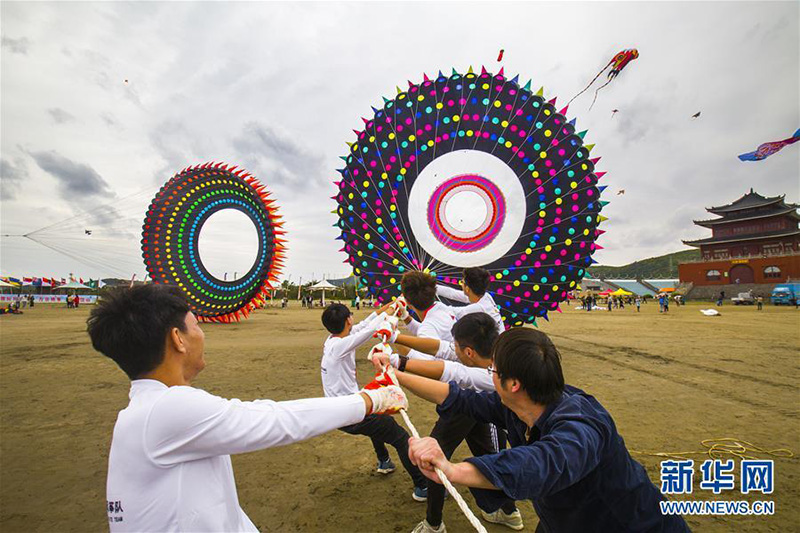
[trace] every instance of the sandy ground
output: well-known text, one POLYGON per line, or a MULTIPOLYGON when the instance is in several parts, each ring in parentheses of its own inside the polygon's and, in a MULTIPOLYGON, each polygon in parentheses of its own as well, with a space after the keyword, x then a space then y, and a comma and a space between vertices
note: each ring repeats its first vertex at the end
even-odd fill
MULTIPOLYGON (((788 447, 800 455, 800 398, 798 394, 800 310, 768 306, 762 311, 724 306, 722 317, 709 318, 699 314, 700 304, 691 304, 661 316, 651 302, 638 314, 632 309, 587 313, 569 309, 542 325, 562 352, 567 381, 595 395, 611 412, 630 449, 656 452, 698 450, 704 438, 736 437, 767 448, 788 447)), ((84 329, 89 306, 76 310, 40 305, 21 316, 0 316, 0 531, 95 531, 107 528, 104 509, 107 456, 115 414, 127 404, 128 382, 114 364, 92 350, 84 329)), ((387 477, 374 474, 374 456, 368 439, 334 432, 300 444, 233 457, 241 505, 262 531, 409 531, 424 515, 424 505, 412 502, 410 478, 401 470, 387 477)), ((319 363, 324 335, 319 322, 320 311, 264 309, 238 326, 205 325, 208 367, 194 385, 228 398, 281 400, 321 395, 319 363)), ((767 517, 688 518, 696 531, 800 531, 800 458, 776 460, 775 515, 767 517)), ((421 432, 429 431, 436 417, 432 406, 413 398, 409 413, 421 432)), ((446 503, 444 519, 450 531, 470 531, 469 525, 452 502, 446 503)), ((637 454, 657 484, 660 458, 637 454)), ((537 521, 530 502, 519 503, 529 532, 537 521)), ((370 368, 363 347, 359 352, 359 378, 366 383, 370 368)), ((699 490, 697 467, 694 499, 714 499, 713 494, 699 490)), ((717 499, 741 499, 739 492, 726 492, 717 499)), ((468 453, 463 445, 455 457, 468 453)), ((498 526, 489 531, 509 531, 498 526)))

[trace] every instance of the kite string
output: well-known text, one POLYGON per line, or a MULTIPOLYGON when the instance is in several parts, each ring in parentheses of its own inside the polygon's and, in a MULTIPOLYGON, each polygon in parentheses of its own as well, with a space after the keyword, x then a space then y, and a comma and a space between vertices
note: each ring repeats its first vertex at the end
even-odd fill
POLYGON ((613 60, 607 64, 591 81, 583 90, 578 93, 571 99, 566 103, 567 107, 575 99, 589 89, 593 83, 597 80, 613 62, 613 60))
POLYGON ((606 86, 611 83, 615 77, 611 77, 607 82, 596 89, 594 97, 592 103, 589 108, 589 110, 591 110, 596 101, 599 91, 606 86))
POLYGON ((629 451, 636 454, 657 457, 676 459, 685 459, 690 455, 707 455, 712 459, 720 459, 725 455, 737 457, 740 459, 759 459, 760 457, 753 455, 746 455, 755 453, 778 458, 792 458, 795 456, 793 452, 787 448, 765 449, 743 440, 727 437, 701 440, 700 444, 705 450, 688 451, 678 452, 649 452, 630 449, 629 451))
MULTIPOLYGON (((468 506, 461 495, 451 483, 442 470, 437 467, 433 467, 443 485, 453 498, 462 512, 473 527, 480 533, 487 533, 485 528, 468 506)), ((400 409, 400 413, 406 425, 413 437, 419 439, 420 435, 407 413, 407 409, 400 409)), ((381 336, 384 345, 388 340, 386 334, 381 336)), ((399 305, 391 315, 396 316, 399 311, 399 305)), ((396 379, 393 375, 391 380, 396 382, 396 379)), ((388 370, 389 366, 383 370, 388 370)))

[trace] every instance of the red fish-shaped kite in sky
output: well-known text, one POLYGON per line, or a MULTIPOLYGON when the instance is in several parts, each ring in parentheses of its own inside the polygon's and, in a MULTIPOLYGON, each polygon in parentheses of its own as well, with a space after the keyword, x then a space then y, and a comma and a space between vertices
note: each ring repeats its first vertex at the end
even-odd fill
POLYGON ((591 87, 591 86, 607 69, 611 69, 607 75, 607 82, 600 86, 595 92, 595 96, 590 108, 594 105, 599 91, 613 81, 630 62, 638 58, 639 54, 636 48, 619 51, 608 63, 591 81, 586 87, 572 98, 567 104, 568 105, 576 98, 591 87))

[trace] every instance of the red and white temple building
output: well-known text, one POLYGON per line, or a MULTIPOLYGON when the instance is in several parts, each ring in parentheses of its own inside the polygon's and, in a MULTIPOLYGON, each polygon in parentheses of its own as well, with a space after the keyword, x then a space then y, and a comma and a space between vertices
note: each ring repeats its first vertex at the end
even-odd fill
POLYGON ((696 285, 759 284, 771 284, 800 279, 800 216, 797 212, 798 205, 784 202, 785 195, 765 198, 752 190, 730 204, 705 209, 719 218, 693 221, 698 225, 712 230, 712 235, 707 238, 683 242, 687 245, 699 248, 701 252, 701 261, 679 264, 679 275, 681 282, 690 282, 696 285))

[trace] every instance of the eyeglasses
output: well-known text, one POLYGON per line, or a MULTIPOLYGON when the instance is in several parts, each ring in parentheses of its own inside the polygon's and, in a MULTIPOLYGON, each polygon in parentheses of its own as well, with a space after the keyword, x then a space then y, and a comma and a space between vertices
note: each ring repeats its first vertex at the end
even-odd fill
POLYGON ((486 369, 489 375, 496 374, 498 373, 496 369, 492 366, 494 365, 489 365, 486 369))

